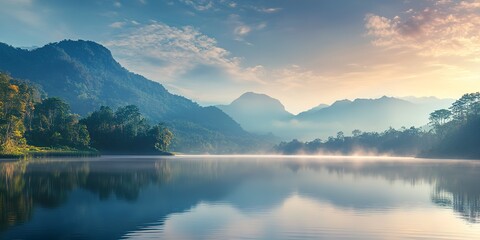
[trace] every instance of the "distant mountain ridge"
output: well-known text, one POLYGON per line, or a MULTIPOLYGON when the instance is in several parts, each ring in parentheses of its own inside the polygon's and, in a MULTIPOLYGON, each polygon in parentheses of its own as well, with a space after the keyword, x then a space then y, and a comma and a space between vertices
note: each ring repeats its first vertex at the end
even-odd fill
POLYGON ((216 107, 202 107, 186 98, 169 93, 161 84, 147 79, 124 68, 113 58, 111 52, 103 46, 95 42, 79 40, 77 41, 65 40, 57 43, 51 43, 41 47, 30 50, 15 48, 6 44, 0 43, 0 71, 9 73, 12 77, 27 80, 37 85, 49 96, 56 96, 65 100, 71 105, 73 112, 84 115, 103 105, 115 108, 121 106, 132 104, 137 105, 144 114, 154 122, 166 122, 177 134, 175 151, 200 152, 234 152, 245 147, 245 142, 249 139, 254 142, 255 136, 243 130, 238 123, 216 107))
POLYGON ((285 110, 285 108, 279 100, 272 98, 267 95, 250 92, 245 93, 228 105, 218 105, 217 107, 229 115, 238 122, 239 122, 242 127, 249 131, 260 133, 266 133, 271 132, 271 127, 276 124, 277 121, 286 121, 293 117, 294 115, 285 110))
POLYGON ((267 130, 286 140, 294 139, 311 140, 315 138, 325 138, 329 136, 335 136, 337 132, 342 131, 349 135, 355 128, 364 131, 383 131, 391 127, 397 128, 414 126, 421 127, 427 124, 429 113, 440 108, 448 108, 454 99, 422 98, 410 97, 411 101, 398 98, 384 96, 377 99, 360 99, 350 100, 346 99, 337 101, 330 105, 322 104, 307 111, 302 112, 297 115, 287 114, 279 100, 267 96, 251 93, 246 93, 229 105, 218 106, 225 112, 242 125, 245 129, 255 132, 261 132, 267 130), (248 97, 248 101, 244 99, 248 97))

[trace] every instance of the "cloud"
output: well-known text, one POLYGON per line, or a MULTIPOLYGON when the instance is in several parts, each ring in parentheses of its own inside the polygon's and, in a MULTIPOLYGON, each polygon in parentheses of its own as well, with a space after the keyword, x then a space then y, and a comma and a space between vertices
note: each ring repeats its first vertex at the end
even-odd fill
POLYGON ((258 7, 254 7, 254 11, 255 10, 259 12, 266 13, 275 13, 281 10, 281 8, 272 8, 258 7))
POLYGON ((214 6, 214 2, 211 0, 181 0, 179 1, 193 8, 198 11, 205 11, 213 8, 214 6))
MULTIPOLYGON (((307 103, 308 107, 319 104, 306 89, 321 83, 324 79, 311 71, 295 65, 277 69, 267 68, 261 65, 243 66, 242 59, 232 56, 229 51, 219 46, 216 40, 202 33, 191 26, 175 27, 158 22, 153 22, 146 25, 131 25, 127 28, 113 40, 104 43, 124 66, 149 78, 160 82, 176 93, 203 102, 217 103, 231 101, 233 97, 237 96, 246 91, 261 91, 273 94, 281 93, 288 96, 293 94, 301 103, 306 97, 312 100, 307 103)), ((299 102, 292 102, 291 107, 299 102)), ((315 96, 319 91, 314 91, 315 96)), ((297 105, 302 109, 303 105, 297 105)))
POLYGON ((234 30, 234 34, 238 36, 242 37, 246 35, 251 32, 251 28, 249 26, 243 25, 239 25, 241 26, 237 26, 234 30))
POLYGON ((139 70, 148 77, 155 80, 174 81, 183 76, 196 69, 200 66, 220 69, 228 75, 230 79, 241 81, 259 81, 248 69, 241 68, 240 59, 231 56, 230 52, 218 46, 215 39, 203 34, 191 26, 187 26, 178 28, 157 22, 153 22, 147 25, 137 26, 121 34, 111 41, 103 43, 110 48, 123 62, 128 67, 139 70))
POLYGON ((109 27, 114 28, 121 28, 125 26, 126 22, 114 22, 110 24, 109 27))
MULTIPOLYGON (((264 29, 267 25, 265 22, 263 22, 256 24, 251 24, 249 25, 245 23, 241 20, 240 16, 236 14, 231 14, 228 19, 229 24, 232 26, 233 30, 234 38, 235 40, 245 42, 245 37, 253 31, 256 30, 256 31, 264 29)), ((249 44, 251 43, 246 42, 249 44)))
POLYGON ((390 18, 372 14, 368 14, 365 19, 365 26, 367 30, 367 35, 373 38, 372 42, 375 46, 379 46, 392 49, 412 50, 423 56, 472 56, 480 53, 480 16, 476 10, 480 9, 480 1, 458 1, 438 0, 425 9, 417 10, 411 9, 397 16, 390 18))

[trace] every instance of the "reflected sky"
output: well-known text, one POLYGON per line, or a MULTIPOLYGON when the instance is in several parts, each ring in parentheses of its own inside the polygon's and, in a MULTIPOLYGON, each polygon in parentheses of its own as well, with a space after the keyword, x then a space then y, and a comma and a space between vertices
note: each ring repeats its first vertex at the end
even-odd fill
POLYGON ((425 160, 415 159, 306 158, 250 157, 226 157, 107 157, 88 159, 50 159, 0 163, 0 238, 47 239, 116 239, 120 238, 131 239, 158 238, 167 239, 224 239, 228 238, 275 239, 403 239, 407 238, 448 239, 479 239, 480 188, 476 185, 480 179, 480 163, 469 161, 425 160))

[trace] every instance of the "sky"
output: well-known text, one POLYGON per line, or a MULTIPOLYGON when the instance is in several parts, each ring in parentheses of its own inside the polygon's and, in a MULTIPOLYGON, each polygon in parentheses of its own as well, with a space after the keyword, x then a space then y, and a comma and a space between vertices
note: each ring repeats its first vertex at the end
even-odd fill
POLYGON ((375 98, 383 96, 436 96, 442 98, 459 98, 463 93, 480 91, 480 0, 230 0, 89 0, 75 1, 53 0, 0 0, 0 41, 18 47, 40 46, 65 39, 80 39, 96 41, 110 49, 116 60, 131 71, 163 84, 170 92, 185 96, 203 105, 226 104, 248 91, 263 93, 279 99, 292 114, 304 111, 323 103, 330 104, 338 99, 375 98))

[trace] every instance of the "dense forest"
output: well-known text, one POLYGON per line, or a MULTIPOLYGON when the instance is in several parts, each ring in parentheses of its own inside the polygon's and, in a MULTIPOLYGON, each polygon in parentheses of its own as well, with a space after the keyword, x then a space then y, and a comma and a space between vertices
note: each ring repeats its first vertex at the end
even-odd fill
POLYGON ((274 150, 279 153, 286 154, 323 154, 346 155, 358 154, 365 155, 385 155, 408 156, 434 157, 445 158, 480 158, 480 92, 463 95, 460 99, 455 101, 449 109, 442 109, 432 112, 429 117, 430 122, 428 128, 403 128, 399 130, 391 128, 383 132, 363 132, 359 130, 354 130, 350 136, 346 136, 343 132, 338 132, 336 137, 330 137, 324 141, 318 139, 308 142, 302 142, 297 140, 293 140, 289 142, 283 142, 275 146, 274 150))
POLYGON ((173 134, 162 124, 158 124, 154 126, 150 126, 147 121, 142 115, 138 107, 134 105, 127 106, 118 108, 115 112, 110 107, 102 107, 98 110, 92 113, 80 121, 83 124, 87 127, 91 140, 92 146, 105 152, 116 153, 142 153, 167 152, 170 144, 173 138, 173 134))
POLYGON ((38 90, 25 82, 13 79, 7 75, 0 73, 0 155, 22 155, 33 153, 55 151, 59 152, 66 151, 74 152, 81 151, 92 152, 98 150, 102 152, 117 152, 128 153, 133 152, 166 153, 174 135, 162 124, 150 126, 137 107, 133 105, 118 108, 115 112, 108 107, 102 107, 81 120, 78 114, 72 114, 69 104, 58 98, 42 98, 38 90))

